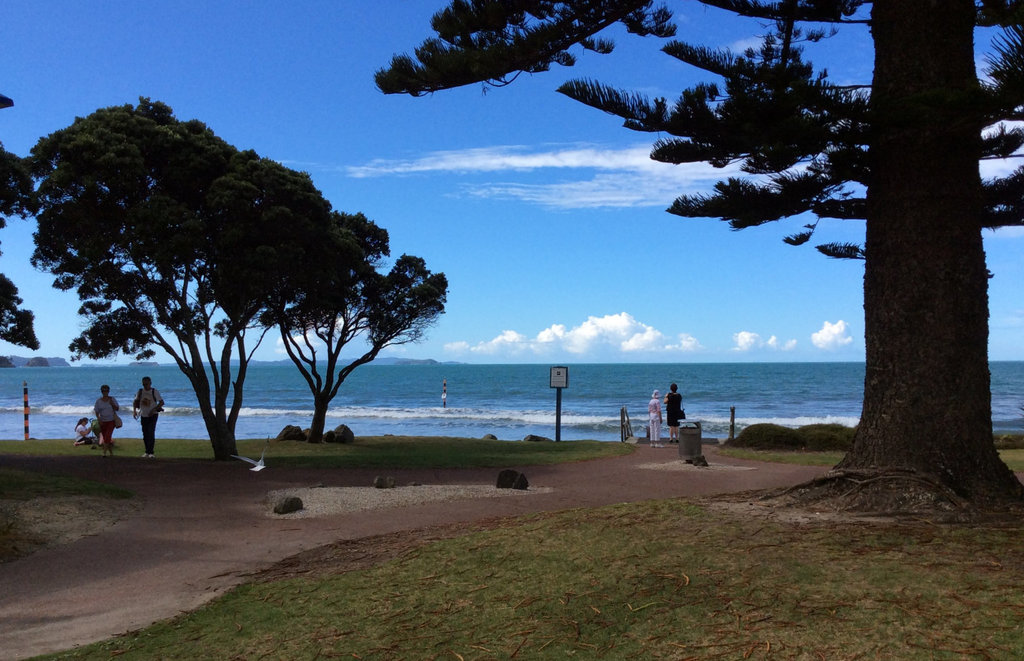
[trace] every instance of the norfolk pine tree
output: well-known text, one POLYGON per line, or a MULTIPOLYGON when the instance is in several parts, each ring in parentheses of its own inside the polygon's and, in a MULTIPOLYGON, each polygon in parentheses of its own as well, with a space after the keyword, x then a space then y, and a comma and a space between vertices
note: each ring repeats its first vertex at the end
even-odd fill
MULTIPOLYGON (((626 128, 660 134, 651 157, 669 163, 707 162, 720 167, 737 161, 750 177, 720 181, 712 194, 680 197, 668 211, 684 217, 718 217, 737 229, 797 217, 813 219, 784 240, 797 246, 811 239, 821 220, 865 219, 865 245, 825 244, 817 248, 828 256, 864 259, 866 371, 862 415, 851 450, 824 484, 806 492, 809 499, 847 493, 842 506, 860 510, 928 508, 986 509, 1021 503, 1022 485, 999 458, 993 443, 988 358, 987 272, 981 234, 983 228, 1023 224, 1024 169, 1000 180, 981 181, 979 159, 1013 156, 1024 144, 1024 133, 1002 122, 1020 119, 1024 103, 1023 3, 1018 0, 915 2, 907 0, 782 0, 702 0, 704 4, 775 25, 761 48, 738 55, 673 41, 663 51, 718 78, 684 91, 675 103, 611 89, 593 81, 569 81, 558 91, 624 119, 626 128), (800 40, 819 41, 843 23, 866 23, 874 42, 874 78, 862 87, 837 87, 801 59, 800 40), (989 81, 980 82, 975 69, 974 35, 979 24, 1007 27, 991 56, 989 81)), ((675 32, 668 9, 643 0, 516 1, 456 0, 432 19, 437 38, 427 39, 411 56, 399 55, 375 77, 382 92, 420 95, 474 82, 504 86, 521 74, 573 63, 572 45, 607 54, 614 46, 599 33, 618 21, 634 34, 670 37, 675 32)))

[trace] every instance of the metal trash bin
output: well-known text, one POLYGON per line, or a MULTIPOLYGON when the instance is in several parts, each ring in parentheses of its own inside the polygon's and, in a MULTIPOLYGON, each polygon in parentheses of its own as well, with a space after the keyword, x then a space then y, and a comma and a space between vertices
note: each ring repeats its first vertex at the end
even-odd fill
POLYGON ((702 429, 700 421, 690 420, 680 420, 678 452, 680 459, 690 461, 702 455, 702 429))

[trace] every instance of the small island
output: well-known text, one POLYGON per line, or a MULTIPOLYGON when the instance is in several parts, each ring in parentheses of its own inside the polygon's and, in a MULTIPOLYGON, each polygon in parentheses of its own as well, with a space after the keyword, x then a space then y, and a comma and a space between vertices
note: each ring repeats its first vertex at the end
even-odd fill
POLYGON ((33 357, 29 358, 13 356, 0 356, 0 368, 29 367, 68 367, 69 365, 65 359, 57 357, 33 357))

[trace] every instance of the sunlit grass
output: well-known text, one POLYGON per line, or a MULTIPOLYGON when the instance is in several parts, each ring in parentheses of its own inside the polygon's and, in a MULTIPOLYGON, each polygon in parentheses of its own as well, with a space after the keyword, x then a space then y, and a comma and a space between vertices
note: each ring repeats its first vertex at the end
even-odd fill
MULTIPOLYGON (((264 439, 250 439, 237 441, 238 454, 258 458, 266 447, 266 460, 282 466, 335 468, 342 467, 444 468, 542 465, 617 456, 632 452, 635 446, 614 442, 580 441, 544 442, 509 441, 447 437, 380 436, 376 437, 358 437, 353 444, 314 444, 292 441, 268 441, 264 439)), ((75 446, 68 440, 31 440, 27 441, 0 441, 0 453, 29 455, 80 456, 97 455, 99 451, 86 446, 75 446)), ((212 459, 213 453, 209 441, 185 439, 157 439, 155 447, 158 459, 212 459)), ((144 451, 141 439, 115 437, 115 456, 138 457, 144 451)))
MULTIPOLYGON (((817 466, 834 466, 846 455, 840 452, 769 451, 722 447, 719 451, 722 455, 738 458, 759 461, 817 466)), ((1010 469, 1016 472, 1024 472, 1024 449, 999 450, 1000 456, 1010 469)))
POLYGON ((303 578, 245 585, 200 610, 132 634, 61 655, 67 659, 158 658, 562 659, 571 656, 616 659, 817 659, 887 658, 903 659, 1024 658, 1024 600, 1018 588, 1024 578, 1024 534, 1020 527, 999 528, 844 524, 795 525, 712 511, 678 499, 531 516, 505 527, 432 543, 376 567, 313 579, 303 578))

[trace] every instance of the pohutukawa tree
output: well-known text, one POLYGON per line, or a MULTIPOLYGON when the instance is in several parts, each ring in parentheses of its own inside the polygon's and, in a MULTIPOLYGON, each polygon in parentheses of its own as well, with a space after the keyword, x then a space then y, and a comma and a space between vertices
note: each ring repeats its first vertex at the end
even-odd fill
MULTIPOLYGON (((866 371, 862 417, 852 448, 833 473, 833 480, 854 480, 860 487, 846 504, 854 509, 905 508, 918 501, 930 507, 995 507, 1020 501, 1023 487, 998 456, 993 444, 987 347, 988 333, 987 271, 981 235, 983 228, 1024 224, 1024 169, 991 182, 980 179, 979 160, 1013 156, 1024 146, 1024 131, 1006 122, 1022 119, 1024 108, 1024 4, 1018 0, 946 0, 924 4, 905 0, 701 0, 703 4, 751 18, 754 30, 773 25, 759 50, 731 53, 673 40, 662 51, 715 77, 709 82, 684 90, 674 102, 613 89, 591 80, 568 81, 559 92, 624 119, 628 129, 659 134, 651 158, 668 163, 707 162, 719 167, 738 162, 747 176, 722 180, 708 195, 680 196, 668 211, 687 218, 715 217, 737 229, 790 219, 803 225, 784 239, 795 246, 809 241, 822 221, 864 219, 865 244, 823 244, 817 248, 830 257, 864 259, 866 371), (837 86, 803 59, 801 43, 826 40, 835 29, 869 29, 874 45, 874 78, 859 86, 837 86), (1005 28, 991 50, 984 81, 976 73, 974 34, 981 25, 1005 28)), ((504 86, 521 74, 574 63, 573 46, 608 54, 614 45, 600 34, 616 22, 635 34, 668 38, 676 34, 669 9, 641 0, 455 0, 431 20, 436 35, 410 55, 399 55, 375 77, 382 92, 420 95, 471 83, 504 86)))
MULTIPOLYGON (((28 171, 22 159, 4 149, 0 142, 0 230, 6 225, 5 218, 11 216, 26 217, 30 212, 32 186, 28 171)), ((14 283, 4 275, 0 273, 0 339, 14 344, 32 349, 39 349, 39 344, 34 331, 34 316, 31 311, 20 309, 23 302, 14 283)))
POLYGON ((86 328, 69 347, 76 357, 102 358, 124 352, 145 360, 158 347, 169 355, 192 384, 217 460, 236 454, 235 428, 243 400, 244 384, 251 358, 269 330, 280 329, 288 350, 314 392, 314 430, 320 434, 329 402, 350 370, 373 359, 384 346, 418 339, 424 327, 442 311, 447 284, 442 274, 432 275, 418 258, 402 257, 387 276, 376 272, 388 250, 387 234, 362 216, 336 213, 307 175, 227 144, 199 121, 178 121, 167 105, 141 98, 139 105, 104 108, 41 140, 31 152, 32 173, 38 181, 39 226, 32 263, 56 275, 55 287, 78 292, 86 328), (372 348, 358 360, 335 373, 341 346, 363 332, 372 348), (315 351, 304 355, 299 336, 319 336, 328 345, 325 373, 318 372, 315 351))
POLYGON ((277 326, 287 353, 307 382, 314 399, 314 412, 307 440, 313 443, 322 441, 329 406, 347 377, 358 367, 373 361, 383 348, 417 341, 444 310, 448 282, 443 274, 430 272, 421 258, 402 255, 386 274, 381 272, 383 259, 389 255, 388 233, 361 214, 345 214, 335 212, 327 241, 307 252, 309 267, 282 280, 283 288, 280 304, 269 308, 264 318, 265 324, 277 326), (360 354, 349 362, 341 359, 342 350, 360 347, 360 354))

